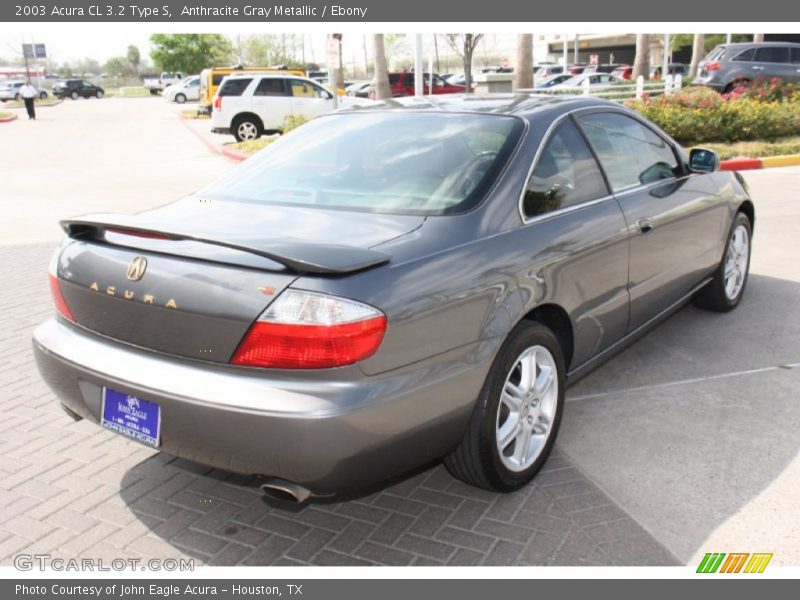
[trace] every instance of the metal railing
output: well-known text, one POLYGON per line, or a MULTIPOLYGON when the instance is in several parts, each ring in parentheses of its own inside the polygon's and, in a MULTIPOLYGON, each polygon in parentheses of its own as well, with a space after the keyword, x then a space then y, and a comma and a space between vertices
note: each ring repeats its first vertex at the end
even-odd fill
POLYGON ((650 96, 665 94, 670 94, 682 89, 683 83, 681 75, 667 75, 663 80, 644 83, 644 78, 640 75, 635 82, 630 84, 591 85, 589 78, 584 79, 581 87, 573 87, 569 88, 559 87, 540 89, 521 89, 520 92, 557 95, 579 95, 597 97, 620 103, 630 99, 640 99, 646 94, 650 96))

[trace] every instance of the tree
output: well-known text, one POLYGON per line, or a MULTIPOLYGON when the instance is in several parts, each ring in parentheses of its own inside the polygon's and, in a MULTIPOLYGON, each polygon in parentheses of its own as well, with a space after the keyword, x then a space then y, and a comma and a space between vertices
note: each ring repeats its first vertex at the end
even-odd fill
POLYGON ((533 34, 519 34, 517 37, 517 51, 516 62, 514 70, 514 85, 515 89, 529 89, 533 87, 533 34))
POLYGON ((113 76, 124 77, 135 76, 137 71, 130 62, 128 57, 118 56, 109 58, 105 64, 105 68, 104 69, 107 74, 113 76))
POLYGON ((462 59, 464 69, 466 92, 468 93, 472 92, 472 64, 474 51, 484 34, 467 33, 465 34, 447 34, 447 39, 449 44, 456 54, 462 59))
POLYGON ((336 65, 334 65, 333 72, 329 75, 329 80, 333 85, 333 89, 334 93, 338 93, 338 90, 344 88, 344 73, 342 57, 342 33, 335 33, 330 35, 331 37, 338 40, 338 56, 336 65))
POLYGON ((650 41, 649 34, 636 34, 636 51, 632 75, 632 79, 636 80, 640 75, 647 79, 649 75, 650 41))
POLYGON ((221 34, 153 34, 150 39, 152 44, 151 57, 156 67, 164 71, 179 71, 185 73, 198 73, 204 68, 227 63, 231 60, 231 42, 221 34))
POLYGON ((689 76, 691 78, 696 77, 699 63, 705 54, 705 36, 701 33, 694 34, 692 54, 690 65, 689 76))
POLYGON ((139 50, 137 46, 133 45, 129 45, 127 49, 126 57, 128 62, 133 70, 134 74, 138 73, 141 63, 141 55, 139 50))
POLYGON ((388 66, 385 53, 384 40, 383 34, 375 34, 373 37, 375 76, 374 80, 375 98, 380 100, 387 99, 392 97, 391 89, 388 76, 388 66))

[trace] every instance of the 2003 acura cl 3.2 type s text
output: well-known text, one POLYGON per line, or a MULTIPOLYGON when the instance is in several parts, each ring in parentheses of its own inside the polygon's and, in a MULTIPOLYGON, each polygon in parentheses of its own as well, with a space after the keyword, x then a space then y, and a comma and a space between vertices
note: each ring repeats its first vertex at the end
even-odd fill
POLYGON ((312 495, 328 495, 381 481, 442 456, 454 476, 479 487, 507 491, 523 486, 540 469, 552 448, 563 410, 565 387, 693 297, 700 306, 724 312, 738 305, 747 280, 754 209, 741 176, 720 170, 715 153, 697 149, 689 156, 664 133, 625 108, 592 98, 477 96, 396 100, 322 116, 274 143, 206 189, 166 206, 132 216, 96 215, 61 222, 68 235, 51 262, 50 279, 58 314, 35 330, 34 349, 41 373, 71 416, 87 418, 174 455, 235 472, 263 475, 265 488, 302 500, 312 495))

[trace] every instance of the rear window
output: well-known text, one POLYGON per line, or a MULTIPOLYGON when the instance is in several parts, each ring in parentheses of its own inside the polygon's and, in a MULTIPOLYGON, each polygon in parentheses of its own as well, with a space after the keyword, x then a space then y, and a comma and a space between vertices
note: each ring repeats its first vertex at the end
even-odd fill
POLYGON ((717 46, 703 59, 709 61, 718 61, 723 59, 727 49, 723 46, 717 46))
POLYGON ((248 87, 252 80, 251 78, 237 78, 226 80, 220 88, 217 94, 221 97, 226 96, 241 96, 245 89, 248 87))
POLYGON ((525 127, 519 118, 497 115, 380 112, 376 113, 346 113, 321 117, 283 137, 211 186, 200 192, 203 197, 271 205, 286 205, 400 214, 452 214, 472 208, 482 200, 511 156, 525 127))

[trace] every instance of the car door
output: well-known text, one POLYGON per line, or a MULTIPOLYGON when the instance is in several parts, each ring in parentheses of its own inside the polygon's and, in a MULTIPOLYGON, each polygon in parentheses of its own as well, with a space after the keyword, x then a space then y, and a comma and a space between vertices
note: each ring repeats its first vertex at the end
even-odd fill
POLYGON ((717 200, 718 189, 711 176, 690 173, 671 143, 643 122, 621 111, 598 110, 580 114, 578 120, 598 158, 627 222, 630 250, 629 282, 630 304, 629 330, 635 329, 685 296, 714 269, 721 257, 722 229, 724 225, 724 204, 717 200))
POLYGON ((305 80, 297 79, 289 79, 288 81, 291 97, 291 109, 293 114, 300 115, 308 119, 312 119, 333 110, 334 106, 332 94, 323 88, 305 80))
POLYGON ((757 72, 758 76, 763 76, 769 78, 778 77, 786 81, 794 81, 797 67, 790 62, 790 48, 787 46, 763 46, 757 48, 755 55, 755 63, 752 69, 757 72))
POLYGON ((550 273, 545 269, 534 278, 542 283, 548 279, 572 315, 575 339, 572 365, 579 365, 616 342, 626 333, 629 315, 628 282, 629 249, 625 221, 619 205, 609 190, 601 170, 574 121, 568 116, 556 126, 545 142, 524 190, 521 210, 527 226, 529 244, 534 246, 541 240, 551 240, 549 247, 532 249, 538 255, 546 254, 553 257, 554 270, 550 273))
POLYGON ((200 79, 193 79, 186 85, 185 92, 188 100, 197 101, 200 97, 200 79))
POLYGON ((252 110, 261 120, 265 131, 277 131, 283 129, 285 117, 292 113, 293 109, 290 89, 286 77, 262 77, 257 83, 249 100, 252 110))

